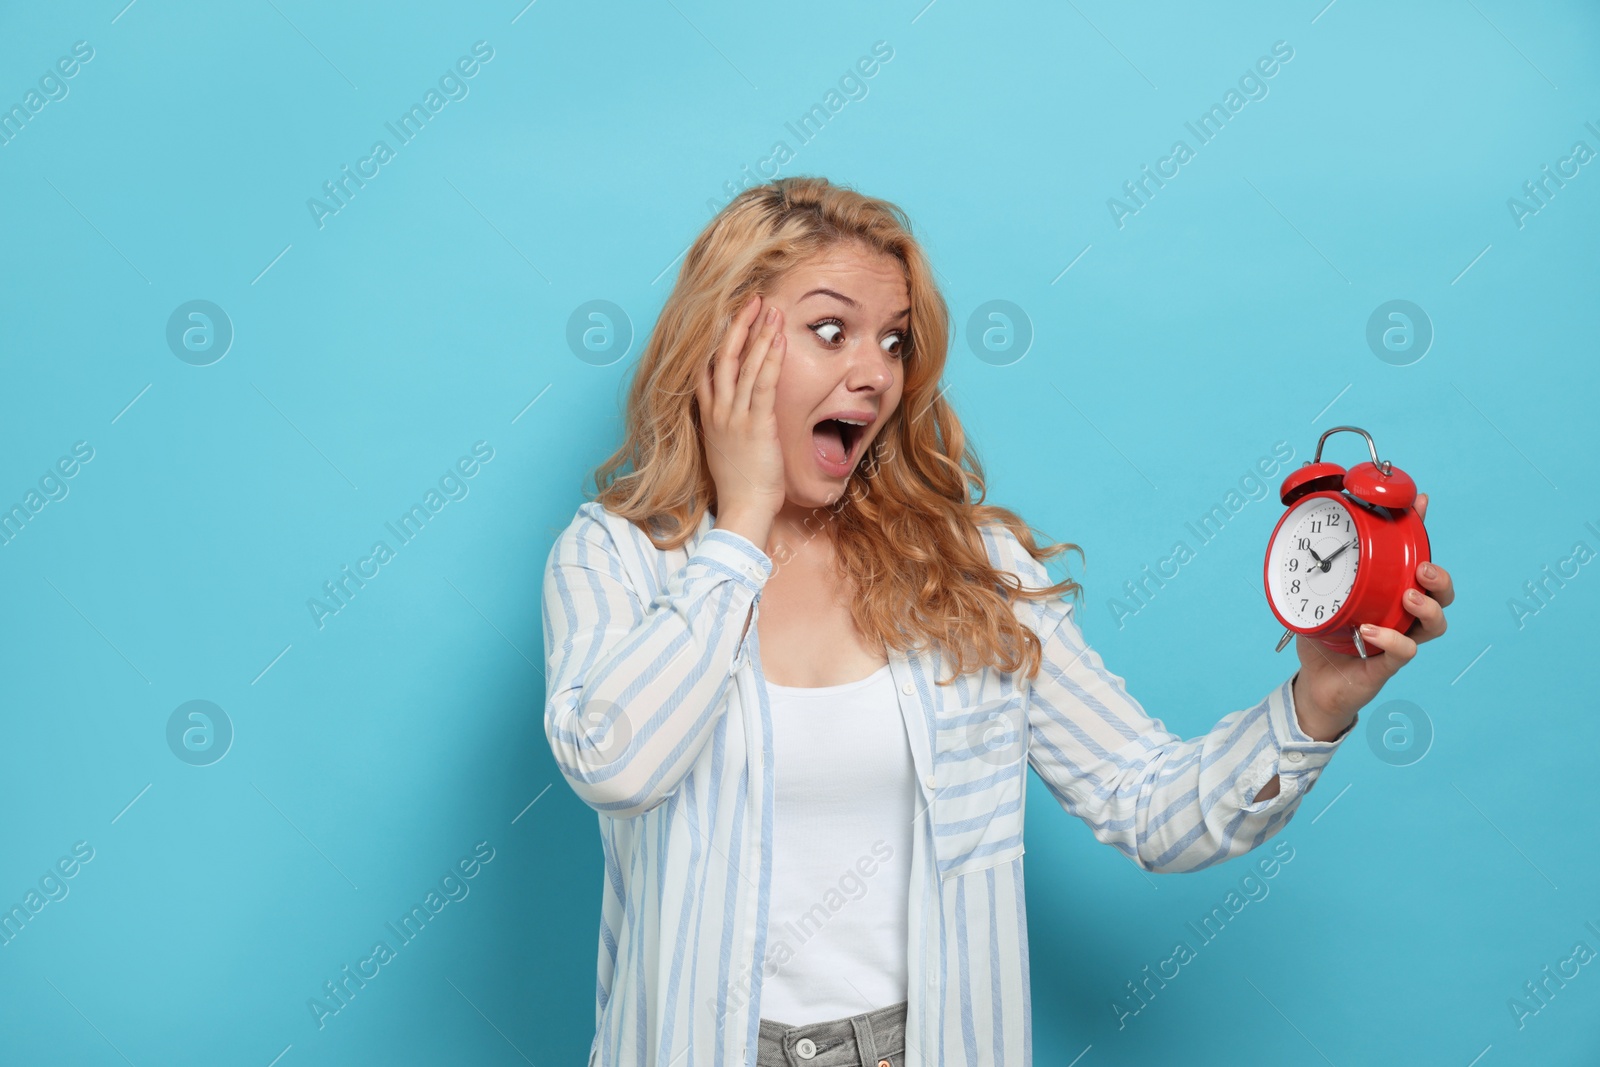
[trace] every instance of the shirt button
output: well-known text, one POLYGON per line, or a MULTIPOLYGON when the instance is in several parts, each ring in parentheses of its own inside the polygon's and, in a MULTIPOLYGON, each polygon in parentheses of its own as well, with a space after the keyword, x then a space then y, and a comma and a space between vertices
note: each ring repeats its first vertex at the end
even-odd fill
POLYGON ((915 691, 914 683, 908 682, 902 685, 902 692, 907 695, 912 695, 915 691))
POLYGON ((1291 751, 1287 753, 1287 759, 1293 763, 1300 763, 1303 759, 1303 754, 1298 751, 1291 751))
POLYGON ((932 790, 936 788, 936 779, 935 775, 930 773, 924 777, 924 783, 929 790, 932 790))
POLYGON ((814 1057, 816 1053, 816 1047, 813 1041, 808 1038, 801 1038, 797 1043, 795 1047, 795 1051, 797 1055, 804 1059, 810 1059, 814 1057))

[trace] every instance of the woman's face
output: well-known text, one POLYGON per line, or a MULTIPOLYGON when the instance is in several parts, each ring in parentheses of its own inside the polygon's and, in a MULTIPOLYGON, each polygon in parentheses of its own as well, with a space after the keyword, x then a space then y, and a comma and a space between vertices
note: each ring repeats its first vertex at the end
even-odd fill
POLYGON ((804 510, 830 505, 844 493, 849 477, 900 403, 904 381, 902 358, 910 324, 910 300, 904 269, 897 259, 852 241, 832 247, 791 269, 763 301, 782 310, 787 349, 775 394, 775 417, 784 460, 787 502, 804 510))

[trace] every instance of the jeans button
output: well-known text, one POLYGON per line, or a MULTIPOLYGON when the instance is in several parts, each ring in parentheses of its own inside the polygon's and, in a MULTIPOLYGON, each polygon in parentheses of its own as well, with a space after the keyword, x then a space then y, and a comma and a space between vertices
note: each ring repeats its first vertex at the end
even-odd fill
POLYGON ((814 1042, 808 1038, 802 1038, 796 1043, 795 1050, 797 1055, 804 1059, 810 1059, 814 1057, 816 1053, 816 1047, 814 1042))

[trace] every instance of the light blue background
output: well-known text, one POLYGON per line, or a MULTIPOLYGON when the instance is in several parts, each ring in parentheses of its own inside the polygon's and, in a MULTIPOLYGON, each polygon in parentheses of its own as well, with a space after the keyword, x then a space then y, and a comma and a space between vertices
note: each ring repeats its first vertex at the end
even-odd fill
MULTIPOLYGON (((932 255, 956 319, 947 383, 1002 502, 1050 536, 1084 546, 1085 633, 1149 711, 1186 737, 1257 701, 1295 669, 1261 593, 1261 556, 1281 505, 1256 499, 1120 629, 1107 604, 1281 440, 1303 461, 1330 425, 1358 424, 1430 494, 1434 555, 1457 580, 1449 632, 1387 686, 1282 835, 1295 859, 1123 1029, 1110 1004, 1250 871, 1250 858, 1185 877, 1144 875, 1032 787, 1027 866, 1038 1063, 1579 1064, 1600 1056, 1600 964, 1589 964, 1519 1029, 1507 1001, 1583 942, 1600 951, 1600 862, 1594 853, 1596 564, 1585 566, 1520 627, 1507 603, 1600 528, 1594 415, 1598 175, 1592 162, 1519 228, 1506 202, 1580 140, 1600 151, 1595 8, 1574 2, 1115 4, 826 3, 776 9, 688 0, 626 4, 209 4, 8 4, 0 18, 0 103, 9 108, 79 39, 95 55, 0 153, 4 223, 0 505, 18 504, 57 458, 85 440, 95 455, 0 553, 4 679, 0 904, 17 903, 78 840, 95 856, 0 954, 0 1062, 114 1064, 582 1063, 592 1034, 601 859, 593 815, 561 782, 543 737, 539 595, 547 549, 618 436, 621 390, 685 249, 736 181, 784 139, 796 153, 783 174, 818 173, 903 205, 932 255), (319 630, 305 604, 481 440, 494 458, 340 613, 319 630), (320 230, 305 204, 480 39, 495 57, 320 230), (306 1004, 482 840, 495 859, 320 1031, 306 1004), (1106 206, 1279 41, 1295 56, 1120 230, 1106 206), (225 308, 236 336, 219 363, 192 367, 166 347, 167 317, 194 298, 225 308), (220 704, 236 733, 221 762, 190 767, 166 746, 168 716, 194 698, 220 704), (1421 361, 1391 366, 1365 343, 1368 315, 1391 298, 1418 303, 1437 334, 1421 361), (625 308, 636 337, 622 359, 595 367, 567 346, 568 316, 595 298, 625 308), (1436 733, 1425 759, 1397 767, 1369 743, 1368 725, 1393 698, 1422 707, 1436 733), (963 341, 973 309, 999 298, 1019 305, 1035 333, 1029 352, 979 358, 963 341), (807 145, 786 129, 880 40, 894 55, 807 145)), ((1358 438, 1338 435, 1330 459, 1364 459, 1358 438)))

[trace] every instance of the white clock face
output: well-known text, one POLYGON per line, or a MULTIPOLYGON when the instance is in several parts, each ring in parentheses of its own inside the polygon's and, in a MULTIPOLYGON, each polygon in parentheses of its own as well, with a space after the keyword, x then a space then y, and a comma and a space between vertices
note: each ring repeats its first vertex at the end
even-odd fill
POLYGON ((1333 498, 1321 497, 1303 500, 1292 509, 1280 527, 1269 551, 1271 581, 1270 588, 1275 607, 1285 620, 1303 629, 1317 629, 1335 616, 1347 602, 1356 578, 1360 548, 1354 521, 1344 504, 1333 498))

